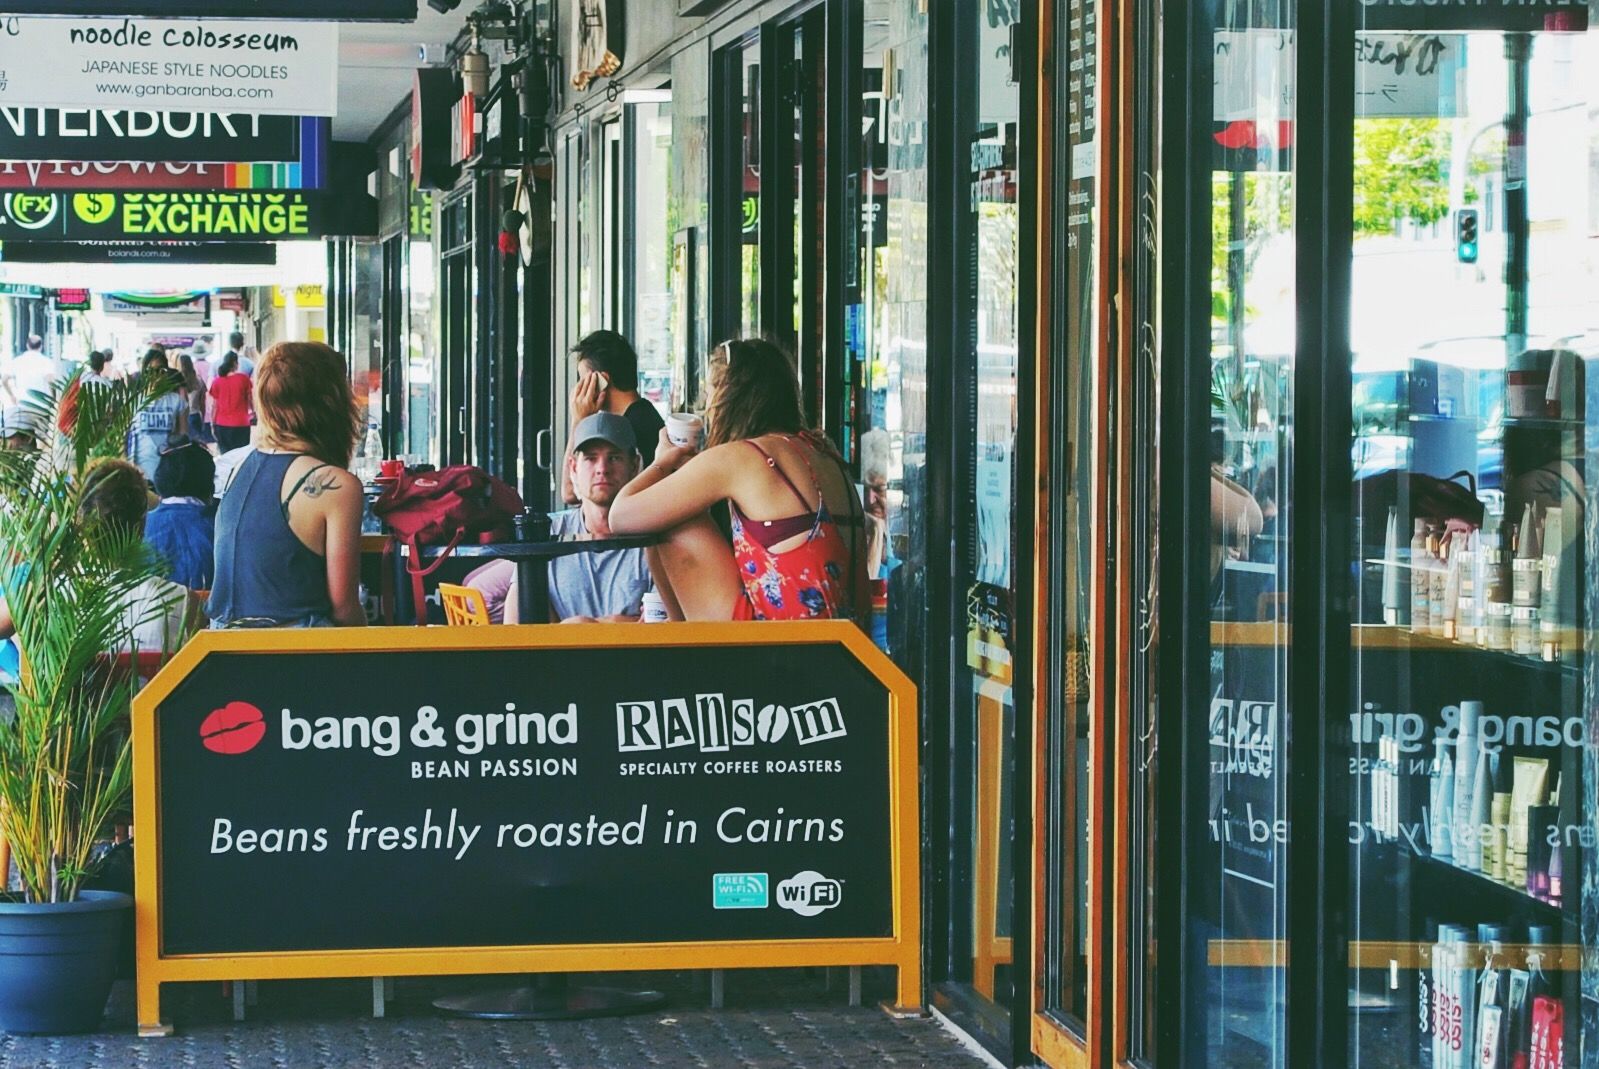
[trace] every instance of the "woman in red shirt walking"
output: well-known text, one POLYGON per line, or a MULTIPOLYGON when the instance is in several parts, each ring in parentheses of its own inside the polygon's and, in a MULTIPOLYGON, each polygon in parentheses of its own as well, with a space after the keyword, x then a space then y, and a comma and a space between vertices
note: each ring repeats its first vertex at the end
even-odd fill
POLYGON ((238 370, 238 355, 230 351, 224 358, 208 388, 209 395, 215 403, 214 432, 220 451, 225 452, 249 445, 252 408, 252 379, 238 370))

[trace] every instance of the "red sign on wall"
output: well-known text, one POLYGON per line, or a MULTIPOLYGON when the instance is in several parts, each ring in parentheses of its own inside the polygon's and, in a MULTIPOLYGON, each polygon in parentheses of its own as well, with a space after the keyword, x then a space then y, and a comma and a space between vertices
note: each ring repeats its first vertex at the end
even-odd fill
POLYGON ((58 310, 67 311, 87 311, 90 307, 90 291, 86 288, 63 288, 56 291, 55 303, 58 310))

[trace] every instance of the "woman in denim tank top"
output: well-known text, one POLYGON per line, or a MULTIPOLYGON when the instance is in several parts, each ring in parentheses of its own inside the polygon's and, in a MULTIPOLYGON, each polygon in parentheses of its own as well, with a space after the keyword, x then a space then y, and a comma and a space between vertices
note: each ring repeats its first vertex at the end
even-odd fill
POLYGON ((256 450, 236 469, 217 514, 215 576, 208 612, 215 627, 359 626, 367 622, 358 595, 362 486, 347 469, 360 422, 342 355, 320 343, 296 342, 275 344, 258 362, 254 382, 254 402, 260 425, 256 450))

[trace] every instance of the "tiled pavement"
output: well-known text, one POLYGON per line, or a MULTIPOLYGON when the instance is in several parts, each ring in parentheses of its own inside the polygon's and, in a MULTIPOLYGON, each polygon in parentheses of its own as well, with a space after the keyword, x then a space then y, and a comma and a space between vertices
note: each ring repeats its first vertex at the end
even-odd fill
POLYGON ((889 973, 866 975, 866 1009, 847 1006, 844 970, 834 970, 830 992, 822 970, 728 972, 725 1009, 709 1009, 709 989, 704 974, 679 973, 591 979, 596 983, 663 990, 670 997, 665 1007, 639 1016, 571 1022, 485 1022, 444 1017, 431 1007, 432 997, 504 981, 401 979, 383 1020, 370 1017, 371 984, 360 980, 263 982, 246 1021, 236 1024, 218 983, 170 986, 163 1003, 178 1032, 165 1040, 136 1037, 131 984, 121 981, 113 992, 103 1032, 84 1036, 49 1038, 0 1036, 0 1069, 123 1069, 174 1066, 214 1069, 319 1069, 323 1067, 417 1067, 423 1069, 534 1067, 553 1069, 733 1069, 855 1069, 859 1067, 977 1067, 983 1065, 932 1019, 893 1020, 872 1006, 892 992, 889 973))

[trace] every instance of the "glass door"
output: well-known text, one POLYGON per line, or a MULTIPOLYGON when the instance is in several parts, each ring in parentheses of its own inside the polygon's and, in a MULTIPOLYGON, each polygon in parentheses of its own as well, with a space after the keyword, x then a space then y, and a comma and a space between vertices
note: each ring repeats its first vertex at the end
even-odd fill
MULTIPOLYGON (((1320 715, 1318 706, 1291 709, 1292 614, 1291 479, 1297 447, 1295 399, 1299 186, 1296 2, 1224 2, 1161 7, 1163 86, 1159 106, 1161 167, 1145 156, 1136 186, 1138 243, 1158 242, 1159 308, 1133 305, 1140 324, 1130 403, 1160 438, 1155 453, 1133 453, 1126 477, 1151 485, 1159 500, 1158 559, 1132 562, 1126 574, 1153 580, 1139 591, 1138 626, 1121 632, 1159 668, 1155 687, 1146 662, 1129 677, 1127 718, 1139 730, 1122 735, 1130 784, 1121 855, 1145 883, 1123 887, 1118 907, 1131 912, 1118 937, 1131 965, 1118 995, 1119 1059, 1136 1052, 1163 1069, 1299 1069, 1289 1052, 1288 936, 1291 922, 1316 889, 1290 887, 1291 723, 1320 715)), ((1149 530, 1149 515, 1128 514, 1132 530, 1149 530)), ((1136 277, 1149 287, 1155 264, 1143 262, 1136 277)))
POLYGON ((1103 239, 1100 206, 1102 144, 1097 122, 1104 88, 1114 80, 1100 78, 1100 23, 1096 0, 1070 0, 1054 6, 1037 29, 1048 58, 1040 67, 1057 73, 1038 123, 1037 156, 1051 195, 1027 206, 1033 221, 1023 230, 1038 234, 1039 336, 1047 341, 1030 388, 1048 401, 1032 427, 1041 478, 1052 490, 1034 507, 1046 556, 1035 562, 1037 594, 1017 583, 1019 599, 1035 617, 1032 642, 1037 714, 1032 768, 1035 883, 1032 1032, 1034 1050, 1056 1069, 1089 1065, 1090 992, 1100 985, 1090 978, 1090 962, 1100 958, 1093 929, 1104 927, 1095 854, 1106 856, 1111 836, 1096 833, 1106 768, 1105 755, 1094 756, 1107 696, 1114 692, 1102 637, 1111 620, 1104 577, 1116 556, 1109 547, 1119 535, 1108 521, 1104 494, 1111 484, 1106 449, 1114 430, 1100 307, 1109 292, 1102 288, 1097 262, 1103 239))
POLYGON ((1594 698, 1599 675, 1595 643, 1594 497, 1586 482, 1599 435, 1589 368, 1599 349, 1599 255, 1592 242, 1599 216, 1599 34, 1588 28, 1587 5, 1364 8, 1354 35, 1352 282, 1350 305, 1353 482, 1351 696, 1347 716, 1351 741, 1347 772, 1349 936, 1348 1065, 1405 1069, 1575 1069, 1599 1058, 1592 1001, 1599 989, 1594 953, 1596 902, 1594 698))
POLYGON ((957 600, 951 781, 953 827, 951 904, 953 996, 972 1005, 967 1026, 1004 1051, 1012 1045, 1012 1005, 1028 992, 1017 983, 1017 964, 1028 956, 1016 943, 1016 709, 1013 695, 1017 592, 1015 586, 1015 478, 1022 272, 1020 202, 1021 94, 1013 78, 1010 49, 1020 12, 1007 5, 959 4, 954 35, 962 79, 961 136, 956 146, 962 168, 961 269, 956 274, 966 333, 955 344, 955 513, 957 520, 954 596, 957 600))

